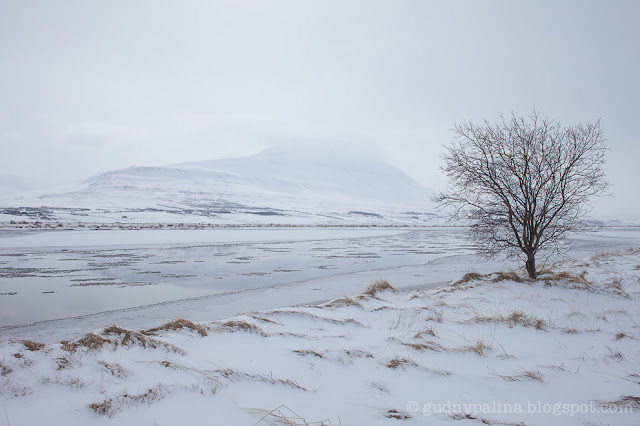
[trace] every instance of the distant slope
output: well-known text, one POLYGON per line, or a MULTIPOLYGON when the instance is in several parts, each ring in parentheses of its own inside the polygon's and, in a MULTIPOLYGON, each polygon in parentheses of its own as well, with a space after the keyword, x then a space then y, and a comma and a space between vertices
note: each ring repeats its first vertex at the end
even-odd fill
POLYGON ((131 167, 102 174, 88 179, 79 187, 69 192, 44 195, 34 200, 21 200, 22 204, 4 205, 10 207, 46 208, 39 219, 50 220, 169 222, 203 222, 225 224, 269 223, 292 224, 391 224, 395 223, 418 224, 432 222, 435 215, 430 214, 429 191, 418 184, 400 170, 380 160, 334 152, 322 148, 304 149, 290 148, 273 148, 249 157, 184 163, 161 167, 131 167))

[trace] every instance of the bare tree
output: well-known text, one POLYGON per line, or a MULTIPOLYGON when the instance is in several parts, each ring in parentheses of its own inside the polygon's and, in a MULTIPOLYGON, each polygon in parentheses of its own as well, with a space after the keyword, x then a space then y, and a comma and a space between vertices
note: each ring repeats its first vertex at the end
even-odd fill
POLYGON ((603 170, 606 154, 608 150, 599 121, 564 128, 559 122, 540 117, 535 110, 528 117, 502 116, 494 125, 485 120, 480 126, 471 122, 455 123, 453 129, 455 136, 444 155, 442 169, 451 181, 446 192, 439 193, 434 199, 442 207, 452 208, 453 217, 470 225, 471 236, 485 254, 491 256, 504 251, 523 260, 529 277, 536 278, 536 254, 542 251, 561 251, 565 244, 567 232, 581 229, 583 216, 590 210, 589 201, 593 196, 603 195, 609 186, 603 170))

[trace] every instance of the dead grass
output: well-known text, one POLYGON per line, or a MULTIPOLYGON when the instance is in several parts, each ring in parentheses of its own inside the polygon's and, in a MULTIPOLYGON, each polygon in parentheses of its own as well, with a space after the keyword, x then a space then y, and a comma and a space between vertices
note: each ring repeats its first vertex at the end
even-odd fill
POLYGON ((230 320, 220 324, 219 330, 222 331, 234 332, 235 331, 244 331, 259 335, 263 337, 267 337, 267 333, 266 333, 259 327, 253 324, 247 322, 243 320, 230 320))
POLYGON ((344 350, 344 353, 348 356, 354 358, 374 358, 374 356, 370 353, 362 350, 356 349, 353 349, 349 350, 344 350))
POLYGON ((537 280, 543 280, 547 286, 557 285, 560 283, 564 284, 568 287, 574 289, 583 289, 589 291, 595 291, 593 283, 586 279, 587 271, 583 271, 579 274, 576 274, 566 271, 555 272, 551 270, 543 270, 538 276, 537 280))
POLYGON ((112 376, 122 379, 126 378, 128 374, 126 370, 117 363, 108 363, 105 361, 101 360, 97 362, 99 363, 98 364, 102 365, 106 370, 110 372, 112 376))
POLYGON ((414 335, 414 338, 421 338, 426 335, 434 337, 438 337, 437 336, 432 327, 428 327, 418 332, 414 335))
POLYGON ((410 414, 393 409, 389 409, 384 413, 386 418, 394 419, 399 420, 408 420, 412 418, 410 414))
POLYGON ((546 326, 545 321, 532 315, 529 315, 521 311, 513 311, 506 316, 502 315, 497 315, 490 317, 477 315, 466 322, 493 323, 506 323, 510 327, 517 325, 525 327, 531 327, 537 330, 543 330, 546 326))
POLYGON ((625 291, 624 286, 622 278, 618 277, 614 277, 611 281, 606 284, 606 287, 613 290, 615 293, 620 295, 626 298, 630 298, 630 295, 625 291))
POLYGON ((254 374, 250 374, 229 368, 221 369, 212 371, 233 382, 241 380, 245 380, 263 382, 271 384, 277 384, 282 385, 307 392, 308 389, 302 386, 295 381, 290 379, 283 379, 275 378, 271 375, 254 374))
POLYGON ((74 342, 70 342, 66 341, 61 342, 62 349, 70 352, 74 352, 79 346, 86 347, 91 350, 96 350, 100 349, 107 343, 112 343, 110 340, 106 339, 99 335, 92 333, 88 333, 81 338, 74 342))
POLYGON ((24 345, 27 350, 32 351, 38 351, 44 348, 46 344, 31 341, 29 340, 20 340, 20 342, 24 345))
POLYGON ((434 342, 429 341, 429 342, 422 343, 404 342, 399 342, 403 345, 411 348, 418 351, 423 351, 428 350, 438 352, 442 351, 442 347, 438 344, 434 342))
POLYGON ((0 363, 0 376, 6 376, 12 373, 13 371, 10 367, 5 365, 1 362, 0 363))
POLYGON ((626 337, 629 337, 626 333, 622 332, 618 332, 620 333, 615 334, 614 339, 616 340, 620 340, 626 337))
POLYGON ((616 407, 619 409, 618 412, 630 413, 637 409, 640 409, 640 397, 636 396, 621 396, 617 401, 607 402, 603 402, 600 404, 604 407, 616 407))
POLYGON ((259 421, 254 424, 254 426, 263 425, 303 426, 311 425, 324 426, 332 426, 332 422, 328 419, 317 421, 312 421, 310 422, 303 418, 285 405, 281 405, 271 410, 257 409, 249 410, 249 411, 262 416, 259 421))
POLYGON ((166 391, 165 385, 160 384, 155 387, 149 388, 146 392, 131 395, 125 392, 112 398, 108 398, 101 402, 95 402, 88 405, 88 407, 98 414, 108 416, 110 419, 116 411, 125 406, 133 404, 146 404, 148 405, 164 398, 166 391))
POLYGON ((467 352, 472 352, 478 355, 482 356, 486 356, 487 352, 493 348, 481 339, 479 339, 473 344, 462 347, 460 351, 467 352))
POLYGON ((68 368, 71 364, 71 359, 67 356, 62 357, 56 358, 56 362, 57 366, 56 370, 60 371, 61 370, 68 368))
POLYGON ((379 279, 370 284, 365 290, 363 294, 374 297, 379 292, 390 291, 394 293, 398 293, 396 289, 390 285, 388 281, 379 279))
POLYGON ((542 374, 537 370, 524 370, 521 374, 513 375, 501 375, 494 371, 492 374, 504 380, 514 382, 534 380, 532 381, 538 381, 542 383, 544 382, 542 374))
POLYGON ((522 374, 522 376, 529 379, 538 381, 542 383, 543 381, 543 377, 541 373, 537 370, 525 370, 522 374))
POLYGON ((281 323, 265 317, 256 313, 252 313, 247 316, 262 322, 274 324, 279 325, 284 325, 281 323))
POLYGON ((442 323, 443 321, 443 311, 441 310, 429 309, 429 314, 426 318, 425 316, 425 321, 433 321, 437 323, 442 323))
POLYGON ((332 324, 341 325, 353 325, 359 327, 364 327, 364 325, 358 321, 354 319, 350 318, 342 319, 337 319, 329 318, 313 314, 308 312, 296 310, 278 310, 269 312, 270 314, 275 315, 288 315, 301 317, 314 320, 328 322, 332 324))
POLYGON ((403 357, 397 356, 385 362, 385 366, 391 369, 396 369, 400 367, 404 368, 404 366, 417 366, 417 364, 413 361, 403 357))
POLYGON ((116 335, 120 339, 113 342, 116 347, 119 345, 128 347, 137 346, 147 349, 153 349, 162 348, 169 351, 184 354, 184 351, 174 345, 160 341, 133 330, 126 329, 115 325, 113 325, 104 329, 104 333, 110 335, 116 335))
POLYGON ((205 327, 201 325, 195 323, 189 320, 181 318, 177 318, 161 326, 141 331, 141 333, 147 335, 151 335, 159 331, 163 331, 172 330, 170 331, 179 330, 185 328, 198 332, 202 337, 207 337, 207 331, 205 327))
POLYGON ((349 297, 343 297, 341 298, 337 298, 322 306, 330 307, 353 306, 358 307, 356 308, 364 309, 363 305, 359 302, 349 297))
POLYGON ((291 351, 301 356, 313 356, 319 358, 324 358, 324 355, 313 350, 309 349, 306 349, 302 350, 293 350, 291 351))
POLYGON ((518 283, 522 283, 524 280, 516 273, 512 271, 510 272, 499 272, 492 274, 494 276, 491 281, 495 283, 502 281, 513 281, 518 283))
POLYGON ((485 276, 476 272, 470 272, 465 274, 464 274, 462 278, 459 280, 453 283, 452 286, 458 286, 465 283, 472 281, 477 281, 483 279, 485 276))
POLYGON ((605 362, 609 359, 618 362, 624 361, 626 358, 620 351, 611 349, 612 348, 607 347, 610 353, 604 357, 605 362))

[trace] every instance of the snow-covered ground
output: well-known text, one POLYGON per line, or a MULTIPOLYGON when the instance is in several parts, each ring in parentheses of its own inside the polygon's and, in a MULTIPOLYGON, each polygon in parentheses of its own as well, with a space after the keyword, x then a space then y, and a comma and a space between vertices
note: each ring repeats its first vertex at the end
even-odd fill
MULTIPOLYGON (((7 425, 40 424, 193 424, 258 425, 322 422, 333 425, 454 423, 519 424, 634 424, 640 423, 640 322, 640 252, 637 248, 552 264, 538 281, 522 280, 522 274, 487 274, 463 277, 459 272, 450 272, 451 283, 437 288, 393 292, 389 290, 362 294, 370 282, 363 280, 357 293, 325 303, 248 312, 230 318, 196 323, 176 320, 163 327, 135 330, 115 324, 70 341, 46 344, 13 338, 0 343, 2 419, 7 425)), ((599 237, 584 236, 593 244, 599 237)), ((189 309, 180 315, 189 319, 189 309)))

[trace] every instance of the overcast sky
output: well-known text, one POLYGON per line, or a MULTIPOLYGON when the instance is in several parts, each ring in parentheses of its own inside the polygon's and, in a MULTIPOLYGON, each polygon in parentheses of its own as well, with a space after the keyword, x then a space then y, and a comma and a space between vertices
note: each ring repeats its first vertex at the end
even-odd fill
POLYGON ((152 165, 249 155, 282 142, 305 144, 312 140, 335 140, 380 154, 426 186, 443 189, 445 181, 438 168, 442 146, 450 141, 453 121, 495 119, 502 113, 527 114, 533 106, 542 114, 569 124, 600 118, 611 148, 608 167, 615 197, 601 201, 597 209, 617 215, 638 217, 640 175, 638 130, 640 119, 640 2, 636 1, 350 1, 237 1, 182 1, 0 0, 0 173, 38 182, 61 183, 132 165, 152 165))

